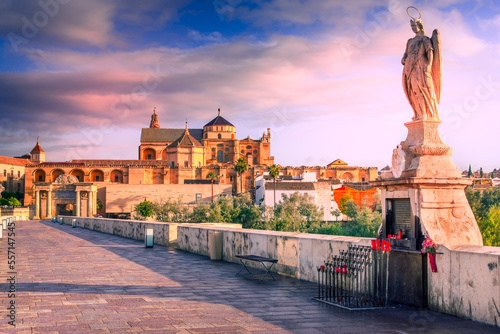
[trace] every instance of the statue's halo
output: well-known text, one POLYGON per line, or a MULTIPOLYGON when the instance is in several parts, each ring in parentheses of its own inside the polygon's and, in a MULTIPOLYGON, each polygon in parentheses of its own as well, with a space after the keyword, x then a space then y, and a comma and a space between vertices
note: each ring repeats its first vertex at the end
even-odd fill
POLYGON ((410 6, 407 9, 407 14, 413 19, 419 19, 421 18, 421 14, 419 10, 416 7, 410 6), (416 10, 419 14, 419 17, 417 18, 413 17, 409 12, 410 8, 412 8, 416 10))

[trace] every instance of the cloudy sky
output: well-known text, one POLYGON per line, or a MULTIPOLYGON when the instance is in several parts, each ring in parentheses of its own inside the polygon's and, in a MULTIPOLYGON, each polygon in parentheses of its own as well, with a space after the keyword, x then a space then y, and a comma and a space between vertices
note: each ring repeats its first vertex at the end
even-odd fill
POLYGON ((382 167, 390 163, 392 151, 407 135, 405 124, 413 115, 401 86, 401 59, 407 40, 413 36, 406 11, 407 6, 419 7, 428 36, 436 27, 440 30, 443 47, 443 84, 440 108, 442 137, 454 150, 453 159, 459 169, 484 167, 485 172, 500 167, 498 148, 500 137, 500 4, 493 0, 451 0, 417 1, 393 0, 209 0, 107 0, 0 0, 0 155, 15 156, 30 152, 38 135, 49 161, 66 161, 72 159, 136 159, 141 127, 148 127, 152 110, 156 105, 161 127, 183 128, 186 120, 191 128, 200 128, 217 115, 217 108, 221 107, 223 116, 235 125, 238 138, 259 138, 267 128, 271 128, 272 150, 276 163, 283 165, 325 165, 339 157, 352 165, 382 167))

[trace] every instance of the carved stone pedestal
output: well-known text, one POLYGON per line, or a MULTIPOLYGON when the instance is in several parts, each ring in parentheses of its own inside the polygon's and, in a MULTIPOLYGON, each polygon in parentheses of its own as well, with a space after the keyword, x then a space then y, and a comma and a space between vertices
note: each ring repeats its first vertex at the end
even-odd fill
POLYGON ((471 179, 463 179, 451 159, 452 149, 441 139, 438 128, 441 121, 431 120, 421 120, 407 123, 408 133, 406 140, 399 145, 393 156, 393 166, 399 166, 399 170, 395 170, 385 178, 372 182, 381 189, 383 217, 382 236, 386 238, 388 234, 397 234, 401 230, 406 241, 400 242, 405 248, 414 249, 419 249, 424 238, 429 237, 438 243, 477 245, 483 245, 482 237, 474 216, 466 198, 464 188, 471 183, 471 179), (393 177, 400 174, 400 177, 393 177))
POLYGON ((401 143, 402 149, 405 153, 405 169, 400 177, 422 177, 427 178, 444 177, 461 178, 461 173, 456 168, 451 158, 453 151, 441 138, 438 129, 438 127, 441 121, 429 120, 422 120, 405 123, 405 125, 408 129, 408 134, 406 140, 401 143))

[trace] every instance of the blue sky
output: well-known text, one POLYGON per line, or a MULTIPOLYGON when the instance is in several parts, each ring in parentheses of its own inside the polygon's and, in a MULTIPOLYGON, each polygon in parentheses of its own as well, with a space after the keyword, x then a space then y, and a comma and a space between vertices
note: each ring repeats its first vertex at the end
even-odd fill
POLYGON ((136 159, 141 127, 148 127, 153 106, 157 108, 161 127, 183 128, 186 119, 191 128, 200 128, 217 115, 217 107, 222 108, 222 115, 235 125, 238 138, 258 138, 270 127, 275 162, 285 166, 325 165, 339 157, 352 165, 382 167, 390 163, 392 151, 406 136, 405 122, 411 121, 412 113, 401 87, 401 59, 407 39, 413 37, 406 11, 407 6, 419 7, 428 36, 436 28, 440 30, 443 46, 443 86, 440 107, 442 137, 454 150, 453 159, 459 169, 484 167, 485 172, 500 167, 498 152, 500 113, 500 4, 486 0, 462 1, 447 0, 425 1, 384 0, 328 1, 286 0, 249 1, 235 0, 196 1, 44 0, 38 1, 0 0, 0 155, 15 156, 30 152, 38 135, 49 161, 65 161, 71 159, 136 159))

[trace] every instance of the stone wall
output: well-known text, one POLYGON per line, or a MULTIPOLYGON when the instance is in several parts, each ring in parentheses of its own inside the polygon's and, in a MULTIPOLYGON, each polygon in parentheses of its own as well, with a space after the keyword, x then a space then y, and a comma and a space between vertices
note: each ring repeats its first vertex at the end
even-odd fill
MULTIPOLYGON (((175 201, 180 197, 183 204, 191 204, 196 203, 196 193, 201 194, 203 202, 210 202, 212 193, 212 184, 179 184, 145 185, 114 184, 106 186, 106 213, 127 213, 132 212, 134 207, 146 198, 147 200, 157 202, 165 202, 169 199, 175 201)), ((222 184, 213 184, 213 192, 214 196, 227 195, 231 195, 232 189, 232 185, 222 184)))
POLYGON ((0 216, 21 216, 27 218, 25 219, 33 217, 30 214, 30 209, 27 207, 19 207, 3 206, 5 207, 0 207, 0 216))
MULTIPOLYGON (((209 256, 209 234, 213 232, 222 232, 223 261, 238 263, 237 254, 252 254, 279 259, 278 263, 273 267, 273 271, 296 278, 311 281, 317 281, 317 266, 321 265, 331 255, 337 255, 340 250, 345 250, 350 243, 366 246, 370 245, 370 238, 363 238, 243 229, 235 224, 180 224, 94 218, 64 217, 64 224, 71 224, 73 218, 77 220, 77 226, 140 240, 144 240, 144 229, 151 226, 154 230, 155 243, 202 255, 209 256)), ((439 245, 437 259, 438 273, 432 273, 428 265, 426 274, 428 303, 431 310, 450 314, 500 326, 500 248, 495 247, 439 245)), ((397 268, 389 277, 397 277, 398 282, 390 284, 390 295, 400 287, 417 291, 420 285, 410 272, 412 268, 428 261, 417 254, 407 254, 403 252, 392 252, 391 262, 398 263, 397 268)), ((400 295, 400 302, 412 304, 412 300, 400 295)), ((259 268, 260 264, 250 261, 248 265, 259 268)))
POLYGON ((177 231, 176 224, 171 223, 153 222, 126 220, 120 220, 100 218, 90 218, 67 216, 57 216, 56 220, 58 224, 63 218, 63 224, 72 225, 73 219, 76 219, 76 226, 88 229, 138 240, 144 241, 145 229, 148 228, 153 228, 154 232, 154 240, 156 244, 167 246, 176 247, 177 231))
MULTIPOLYGON (((370 239, 366 238, 320 235, 286 232, 282 232, 205 226, 192 224, 188 225, 177 225, 177 247, 182 250, 202 255, 209 256, 208 234, 212 232, 223 232, 223 261, 239 263, 235 255, 245 255, 250 254, 278 259, 278 263, 274 265, 274 270, 282 274, 309 281, 317 281, 317 266, 321 265, 331 255, 337 255, 340 249, 346 249, 349 243, 354 243, 367 246, 370 244, 370 239)), ((260 267, 260 263, 250 262, 250 266, 260 267)))
POLYGON ((429 309, 449 314, 495 325, 500 327, 500 247, 475 246, 439 245, 438 250, 440 254, 436 254, 437 272, 428 272, 429 284, 428 296, 429 296, 429 309))

